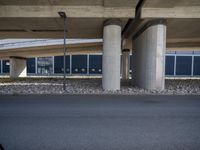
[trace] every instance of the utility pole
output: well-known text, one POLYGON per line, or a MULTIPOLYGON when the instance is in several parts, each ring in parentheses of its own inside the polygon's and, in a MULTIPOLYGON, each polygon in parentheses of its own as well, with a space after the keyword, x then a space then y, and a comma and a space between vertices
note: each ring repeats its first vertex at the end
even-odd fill
POLYGON ((66 17, 67 19, 65 12, 60 11, 59 13, 58 11, 58 13, 63 20, 64 22, 64 48, 63 63, 63 68, 64 66, 63 70, 64 72, 63 77, 64 75, 63 80, 63 89, 65 92, 66 88, 66 49, 67 51, 66 44, 66 17))

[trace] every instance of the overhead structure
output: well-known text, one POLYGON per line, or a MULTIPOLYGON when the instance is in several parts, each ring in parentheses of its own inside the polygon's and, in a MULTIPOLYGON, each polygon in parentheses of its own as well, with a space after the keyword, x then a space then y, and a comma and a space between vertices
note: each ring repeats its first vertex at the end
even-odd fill
POLYGON ((164 1, 160 0, 140 0, 136 8, 135 20, 129 20, 127 27, 123 30, 124 47, 127 47, 127 41, 132 41, 133 43, 132 47, 135 51, 135 55, 134 60, 131 61, 133 66, 132 81, 133 85, 143 88, 151 90, 163 90, 165 86, 165 81, 164 77, 165 73, 165 55, 166 47, 192 47, 194 48, 199 47, 200 43, 199 39, 200 35, 200 28, 195 27, 200 23, 199 9, 200 7, 200 1, 196 0, 193 0, 189 2, 184 0, 171 1, 169 0, 164 1), (191 9, 195 9, 190 12, 185 12, 191 9))
MULTIPOLYGON (((136 9, 137 14, 135 18, 135 20, 132 20, 124 31, 122 36, 126 39, 131 39, 133 35, 137 33, 140 28, 141 28, 150 21, 156 19, 166 19, 167 25, 167 41, 166 45, 168 49, 187 49, 191 50, 200 48, 200 27, 199 29, 200 23, 200 1, 198 0, 174 0, 176 1, 168 0, 140 0, 137 6, 137 11, 136 9)), ((133 49, 135 49, 134 47, 133 45, 133 49)))
MULTIPOLYGON (((11 56, 13 55, 19 57, 29 58, 34 57, 41 57, 54 56, 58 56, 63 55, 63 44, 59 43, 60 44, 48 45, 41 45, 33 46, 17 47, 13 47, 2 49, 0 49, 0 59, 7 59, 11 56)), ((102 41, 92 42, 88 41, 90 42, 80 43, 71 43, 67 44, 68 55, 69 54, 87 54, 102 53, 102 41)))
POLYGON ((121 19, 122 23, 122 28, 125 26, 129 18, 134 18, 135 14, 135 8, 137 4, 138 0, 37 0, 39 1, 31 0, 25 0, 21 1, 17 0, 11 0, 7 1, 3 0, 0 0, 0 38, 63 38, 63 25, 62 20, 58 14, 59 10, 65 12, 68 19, 67 25, 68 29, 68 38, 102 38, 103 23, 106 19, 110 19, 115 18, 121 19))
POLYGON ((103 74, 102 85, 105 90, 120 90, 120 78, 119 74, 121 49, 130 49, 135 51, 136 56, 134 61, 131 61, 135 67, 135 72, 133 72, 133 83, 142 88, 153 90, 164 90, 164 63, 165 65, 164 55, 166 48, 171 49, 200 49, 200 0, 112 0, 42 0, 38 1, 32 0, 25 0, 21 1, 17 0, 0 0, 0 38, 62 38, 64 26, 57 12, 61 11, 65 12, 68 18, 67 26, 68 28, 68 38, 103 38, 103 74), (107 20, 112 20, 112 25, 104 23, 107 20), (116 20, 120 21, 120 25, 116 24, 116 20))

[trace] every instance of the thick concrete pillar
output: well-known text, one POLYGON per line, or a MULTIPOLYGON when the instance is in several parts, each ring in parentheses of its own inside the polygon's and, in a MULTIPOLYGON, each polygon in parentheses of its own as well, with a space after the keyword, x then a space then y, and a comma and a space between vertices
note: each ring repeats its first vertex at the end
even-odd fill
POLYGON ((121 69, 122 67, 122 80, 128 80, 129 79, 130 71, 130 50, 128 49, 123 49, 122 52, 122 64, 121 62, 122 66, 121 69))
POLYGON ((10 57, 10 76, 11 78, 26 77, 27 75, 27 71, 26 58, 16 57, 10 57))
POLYGON ((152 90, 163 90, 165 85, 165 62, 166 40, 166 28, 165 21, 158 20, 156 23, 156 21, 150 22, 143 27, 136 35, 133 39, 133 43, 136 51, 135 52, 135 60, 132 61, 133 65, 132 64, 134 72, 133 70, 132 76, 133 84, 141 88, 152 90))
POLYGON ((102 86, 104 90, 112 90, 110 91, 120 90, 120 65, 121 43, 121 21, 119 20, 108 20, 104 22, 103 37, 103 63, 102 67, 103 71, 102 82, 102 86))

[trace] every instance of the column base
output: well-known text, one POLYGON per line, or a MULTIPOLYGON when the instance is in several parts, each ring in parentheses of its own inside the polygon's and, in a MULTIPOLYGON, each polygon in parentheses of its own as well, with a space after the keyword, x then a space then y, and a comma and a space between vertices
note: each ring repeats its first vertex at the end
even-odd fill
POLYGON ((26 58, 18 57, 10 57, 10 77, 12 78, 27 77, 27 69, 26 58))

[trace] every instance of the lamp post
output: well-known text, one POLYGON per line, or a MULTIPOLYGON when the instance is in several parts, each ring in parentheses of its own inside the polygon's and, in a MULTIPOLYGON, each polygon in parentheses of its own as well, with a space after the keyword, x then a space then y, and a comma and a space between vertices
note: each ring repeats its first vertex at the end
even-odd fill
POLYGON ((64 23, 64 57, 63 55, 64 59, 63 57, 64 61, 63 64, 64 70, 63 68, 64 74, 63 85, 63 89, 65 92, 66 88, 66 17, 67 19, 65 12, 59 11, 61 12, 58 12, 59 15, 62 19, 63 17, 64 23))

